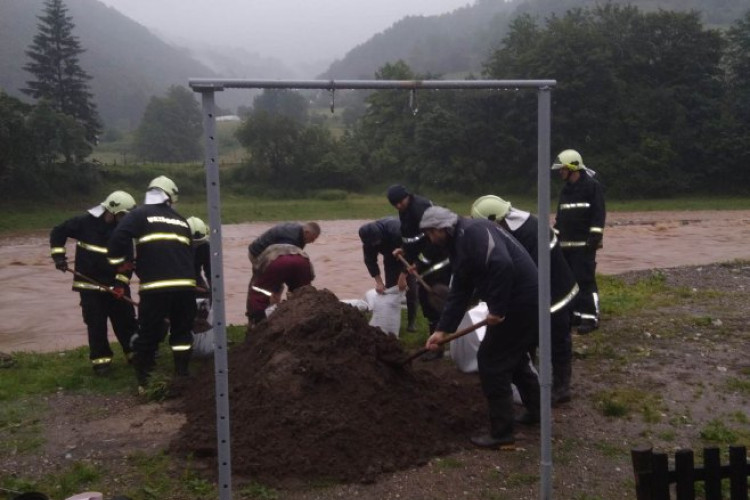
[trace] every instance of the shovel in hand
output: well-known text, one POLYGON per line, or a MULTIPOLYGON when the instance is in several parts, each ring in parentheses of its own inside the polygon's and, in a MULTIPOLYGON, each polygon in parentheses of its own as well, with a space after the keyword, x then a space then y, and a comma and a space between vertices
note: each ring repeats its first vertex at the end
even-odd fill
MULTIPOLYGON (((456 331, 456 332, 446 336, 436 344, 439 346, 466 335, 477 329, 487 325, 488 323, 487 318, 463 329, 456 331)), ((403 366, 408 364, 415 359, 430 351, 431 350, 425 347, 411 355, 400 364, 403 366)))
MULTIPOLYGON (((77 271, 73 269, 67 268, 66 270, 72 273, 76 276, 98 287, 103 290, 116 295, 112 287, 106 286, 100 283, 93 279, 88 277, 77 271)), ((134 301, 134 300, 127 296, 124 295, 118 298, 130 303, 134 306, 138 306, 138 302, 134 301)))
MULTIPOLYGON (((414 275, 421 285, 428 293, 428 300, 431 306, 438 311, 442 311, 444 305, 448 294, 449 289, 446 285, 440 284, 433 286, 428 285, 421 274, 414 273, 414 275)), ((402 255, 398 254, 396 256, 406 268, 408 273, 412 267, 402 255)), ((445 266, 448 262, 444 261, 427 270, 424 274, 428 274, 445 266)))

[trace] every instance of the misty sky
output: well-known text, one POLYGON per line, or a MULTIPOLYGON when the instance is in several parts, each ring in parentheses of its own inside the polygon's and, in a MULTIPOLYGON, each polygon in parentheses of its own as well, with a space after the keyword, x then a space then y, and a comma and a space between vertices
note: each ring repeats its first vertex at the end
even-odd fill
POLYGON ((444 13, 472 3, 472 0, 101 0, 137 22, 174 41, 185 38, 220 45, 239 46, 267 57, 275 57, 290 65, 308 61, 332 60, 343 57, 347 51, 389 27, 398 20, 408 15, 431 15, 444 13))

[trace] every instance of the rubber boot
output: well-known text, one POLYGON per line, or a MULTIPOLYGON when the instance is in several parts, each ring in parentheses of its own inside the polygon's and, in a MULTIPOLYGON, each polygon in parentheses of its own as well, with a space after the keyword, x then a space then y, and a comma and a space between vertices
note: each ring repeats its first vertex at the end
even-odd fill
POLYGON ((537 374, 533 371, 529 362, 526 362, 520 370, 514 374, 514 383, 518 390, 525 409, 525 411, 515 419, 516 423, 524 425, 537 425, 540 421, 540 388, 537 374))
POLYGON ((505 446, 514 444, 515 441, 513 429, 514 425, 513 410, 513 400, 512 394, 505 398, 495 398, 488 400, 490 420, 490 432, 471 437, 471 441, 476 447, 491 449, 495 449, 505 446))
POLYGON ((155 356, 153 352, 149 353, 145 352, 136 352, 133 353, 132 360, 132 364, 135 370, 137 381, 140 388, 144 388, 148 385, 148 381, 155 366, 155 356))
POLYGON ((570 384, 572 376, 572 363, 569 361, 553 364, 553 384, 551 398, 551 403, 552 407, 556 407, 571 400, 571 395, 570 384))
POLYGON ((407 317, 408 321, 407 326, 407 332, 417 332, 416 321, 416 305, 411 305, 407 303, 407 317))
POLYGON ((174 367, 176 376, 186 377, 189 376, 189 362, 191 357, 192 349, 181 351, 173 351, 174 367))

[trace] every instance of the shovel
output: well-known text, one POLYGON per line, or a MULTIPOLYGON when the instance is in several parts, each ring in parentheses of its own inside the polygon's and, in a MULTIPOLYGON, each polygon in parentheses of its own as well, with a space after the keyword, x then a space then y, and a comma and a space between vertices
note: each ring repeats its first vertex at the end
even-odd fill
MULTIPOLYGON (((434 287, 427 284, 424 280, 423 276, 427 275, 449 264, 449 260, 438 263, 427 270, 421 275, 415 273, 414 275, 419 282, 429 295, 428 299, 431 306, 438 311, 442 311, 444 305, 448 294, 449 288, 442 284, 438 284, 434 287)), ((397 257, 408 270, 411 266, 402 255, 398 254, 397 257)))
MULTIPOLYGON (((76 276, 87 281, 103 290, 115 295, 113 287, 109 287, 102 284, 93 279, 86 276, 79 272, 74 269, 67 268, 66 270, 72 273, 76 276)), ((138 306, 138 302, 127 296, 124 295, 119 298, 135 306, 138 306)))
MULTIPOLYGON (((438 342, 437 345, 442 345, 472 332, 477 329, 487 325, 487 318, 477 323, 448 335, 438 342)), ((401 366, 407 365, 413 360, 430 351, 431 350, 425 347, 409 356, 407 359, 400 363, 401 366)))

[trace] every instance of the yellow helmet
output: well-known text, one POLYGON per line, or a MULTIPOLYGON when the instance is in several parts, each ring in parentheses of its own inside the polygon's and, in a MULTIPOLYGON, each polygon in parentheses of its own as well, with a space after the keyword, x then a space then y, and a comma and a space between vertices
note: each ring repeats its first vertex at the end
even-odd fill
POLYGON ((111 193, 107 197, 101 204, 103 208, 115 216, 122 213, 126 213, 135 208, 136 204, 135 200, 131 195, 124 191, 119 190, 111 193))
POLYGON ((572 171, 582 170, 586 168, 583 163, 582 156, 576 150, 568 149, 561 152, 554 161, 551 170, 557 170, 562 168, 566 168, 572 171))
POLYGON ((202 242, 207 240, 209 231, 208 227, 203 220, 194 216, 192 216, 186 219, 189 226, 193 240, 193 242, 197 243, 202 242))
POLYGON ((178 189, 175 183, 171 179, 167 177, 162 175, 153 179, 149 185, 147 189, 152 189, 157 188, 162 190, 166 194, 170 197, 172 203, 176 203, 178 200, 178 189))
POLYGON ((472 218, 482 218, 492 220, 503 220, 507 215, 511 207, 511 203, 495 195, 486 195, 476 199, 472 205, 471 212, 472 218))

